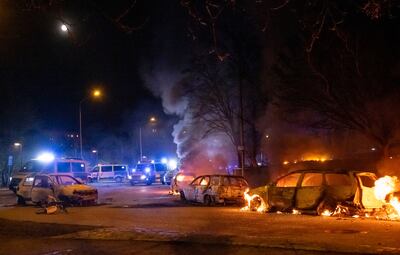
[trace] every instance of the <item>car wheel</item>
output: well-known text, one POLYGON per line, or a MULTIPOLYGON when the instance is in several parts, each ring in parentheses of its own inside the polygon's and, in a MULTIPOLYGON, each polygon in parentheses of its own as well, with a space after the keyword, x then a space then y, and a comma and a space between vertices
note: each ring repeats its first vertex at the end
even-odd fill
POLYGON ((26 203, 25 199, 21 196, 17 196, 17 204, 20 205, 25 205, 26 203))
POLYGON ((136 184, 132 181, 130 181, 130 185, 133 186, 136 184))
POLYGON ((116 177, 115 180, 116 182, 121 183, 122 182, 122 178, 120 177, 116 177))
POLYGON ((337 203, 334 199, 327 197, 325 197, 319 204, 316 209, 316 214, 320 216, 326 213, 327 212, 333 213, 335 211, 337 204, 337 203))
POLYGON ((147 187, 148 186, 152 184, 152 181, 150 180, 146 182, 147 187))
POLYGON ((185 195, 183 191, 178 192, 180 193, 180 197, 181 201, 187 201, 185 195))
POLYGON ((212 206, 213 204, 213 200, 211 196, 209 195, 205 195, 203 201, 204 205, 208 206, 212 206))

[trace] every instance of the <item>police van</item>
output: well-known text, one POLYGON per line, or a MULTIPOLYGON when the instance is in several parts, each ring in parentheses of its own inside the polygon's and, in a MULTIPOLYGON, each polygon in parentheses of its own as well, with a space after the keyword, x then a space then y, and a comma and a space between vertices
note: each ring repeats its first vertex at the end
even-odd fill
POLYGON ((100 181, 109 181, 122 182, 127 179, 128 179, 128 165, 122 164, 99 164, 92 168, 92 169, 89 174, 88 179, 89 182, 100 181))
POLYGON ((76 158, 61 158, 57 159, 53 158, 46 158, 45 160, 40 158, 30 160, 17 172, 11 177, 11 180, 9 185, 9 189, 15 192, 17 187, 22 179, 28 175, 31 175, 36 173, 53 174, 62 174, 71 176, 76 178, 84 182, 87 181, 88 173, 86 169, 87 163, 83 160, 76 158))

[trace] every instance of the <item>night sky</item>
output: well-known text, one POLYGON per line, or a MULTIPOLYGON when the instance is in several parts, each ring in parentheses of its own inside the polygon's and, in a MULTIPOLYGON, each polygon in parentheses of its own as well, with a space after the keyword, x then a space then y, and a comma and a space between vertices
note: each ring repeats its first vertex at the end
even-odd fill
MULTIPOLYGON (((150 90, 145 78, 152 69, 152 61, 165 51, 179 51, 190 44, 185 30, 187 15, 177 1, 140 1, 118 25, 112 19, 129 9, 131 1, 120 1, 116 3, 96 1, 61 1, 62 5, 58 6, 44 4, 42 10, 28 5, 29 1, 0 1, 0 35, 1 39, 0 54, 0 106, 2 110, 0 117, 3 128, 9 131, 10 127, 24 125, 21 120, 31 116, 33 122, 25 122, 39 127, 41 131, 62 133, 79 131, 78 111, 79 102, 95 88, 102 88, 104 96, 100 101, 88 100, 83 103, 83 136, 88 149, 99 146, 100 140, 106 140, 110 137, 125 140, 130 136, 131 148, 127 154, 137 153, 138 127, 145 126, 149 116, 156 116, 161 130, 162 147, 168 154, 173 155, 175 150, 171 133, 174 122, 174 116, 167 116, 164 112, 161 99, 150 90), (69 27, 70 33, 63 33, 60 28, 64 21, 69 27), (135 28, 130 32, 123 29, 124 25, 135 28)), ((11 139, 25 139, 18 134, 11 139)), ((158 145, 154 140, 147 143, 158 145)))
MULTIPOLYGON (((64 6, 64 14, 75 34, 68 36, 60 30, 61 23, 53 13, 45 11, 26 10, 19 1, 1 1, 2 21, 0 25, 1 37, 0 58, 0 78, 2 102, 13 100, 28 102, 36 110, 38 118, 44 122, 46 128, 72 130, 77 128, 78 108, 79 101, 95 87, 100 87, 104 90, 105 98, 100 102, 85 102, 84 106, 85 118, 87 122, 103 125, 109 129, 121 124, 123 115, 134 110, 142 104, 147 103, 154 107, 146 113, 161 112, 161 104, 145 86, 139 70, 147 59, 158 52, 157 46, 162 47, 163 42, 154 42, 157 27, 164 22, 161 10, 167 10, 183 17, 183 11, 175 0, 162 4, 166 8, 150 8, 150 6, 138 6, 136 12, 142 13, 132 21, 132 25, 143 24, 143 27, 129 34, 122 31, 99 12, 93 11, 93 7, 78 1, 71 1, 70 5, 64 6), (81 17, 89 17, 84 22, 81 17)), ((113 9, 126 8, 127 4, 113 5, 108 4, 100 7, 112 15, 113 9)), ((168 40, 185 36, 185 30, 181 29, 180 34, 170 36, 168 40)), ((7 109, 7 105, 2 105, 3 109, 7 109)), ((173 22, 179 22, 178 18, 173 22)))

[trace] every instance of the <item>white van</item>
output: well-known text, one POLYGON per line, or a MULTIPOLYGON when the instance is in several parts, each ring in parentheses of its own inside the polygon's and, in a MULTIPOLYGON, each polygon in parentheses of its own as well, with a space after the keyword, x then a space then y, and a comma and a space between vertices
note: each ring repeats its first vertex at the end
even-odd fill
POLYGON ((122 164, 99 164, 94 167, 93 167, 88 176, 88 180, 89 182, 98 181, 104 181, 106 180, 118 182, 122 182, 127 179, 128 179, 128 165, 122 164))
POLYGON ((88 174, 86 168, 87 165, 86 162, 80 159, 68 158, 61 158, 59 159, 54 159, 47 161, 43 161, 38 159, 34 159, 30 160, 24 165, 22 169, 12 176, 9 187, 9 189, 15 192, 17 187, 22 179, 27 176, 35 173, 54 174, 62 174, 71 176, 76 178, 84 182, 87 181, 88 174))

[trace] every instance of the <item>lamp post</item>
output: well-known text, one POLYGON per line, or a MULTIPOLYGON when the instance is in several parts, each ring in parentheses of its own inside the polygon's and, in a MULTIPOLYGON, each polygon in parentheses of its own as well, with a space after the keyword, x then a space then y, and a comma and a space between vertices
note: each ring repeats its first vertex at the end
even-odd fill
MULTIPOLYGON (((79 130, 80 148, 80 155, 83 160, 83 147, 82 130, 82 103, 86 101, 89 97, 86 97, 82 99, 79 104, 79 130)), ((96 89, 92 91, 91 96, 94 98, 99 98, 102 96, 102 92, 98 89, 96 89)))
POLYGON ((19 150, 20 164, 20 168, 22 168, 23 160, 23 156, 22 151, 23 147, 22 143, 18 142, 16 142, 13 144, 15 145, 13 146, 19 150))
MULTIPOLYGON (((142 135, 142 127, 140 127, 139 130, 139 137, 140 153, 140 162, 143 158, 143 152, 142 135)), ((149 118, 148 123, 152 123, 153 124, 157 122, 157 119, 153 116, 149 118)))

